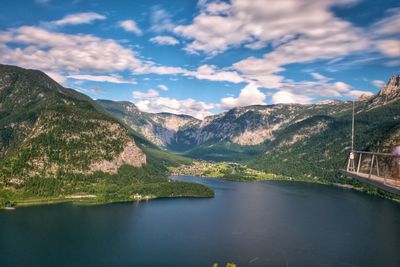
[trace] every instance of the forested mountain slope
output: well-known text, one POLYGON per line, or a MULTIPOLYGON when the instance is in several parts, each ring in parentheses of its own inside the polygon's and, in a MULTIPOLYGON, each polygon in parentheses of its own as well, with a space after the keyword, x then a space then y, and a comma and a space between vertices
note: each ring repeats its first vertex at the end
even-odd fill
MULTIPOLYGON (((343 167, 351 147, 351 127, 352 109, 347 109, 336 116, 328 115, 318 116, 313 116, 295 123, 282 130, 275 140, 267 145, 264 153, 256 159, 251 161, 251 166, 270 172, 295 176, 316 176, 330 179, 338 174, 338 170, 343 167)), ((355 102, 355 148, 359 150, 370 151, 390 152, 394 145, 400 143, 400 91, 399 76, 394 75, 390 80, 377 94, 370 97, 364 97, 355 102)))
POLYGON ((64 88, 41 71, 24 69, 14 66, 0 65, 0 206, 13 202, 33 198, 48 198, 63 199, 70 194, 92 195, 95 202, 127 201, 131 199, 136 192, 150 197, 189 196, 212 195, 212 191, 205 187, 192 184, 169 182, 166 175, 166 166, 188 160, 161 150, 114 118, 99 105, 88 97, 71 89, 64 88))
MULTIPOLYGON (((168 114, 152 114, 139 111, 134 104, 127 102, 99 101, 112 114, 123 120, 134 129, 147 129, 141 131, 142 135, 167 140, 158 144, 169 150, 176 151, 193 158, 221 161, 238 161, 247 162, 252 166, 269 172, 294 176, 321 177, 334 177, 343 164, 349 152, 350 145, 352 101, 323 101, 312 105, 291 104, 261 105, 235 108, 223 113, 207 117, 201 121, 187 116, 168 114), (179 120, 170 120, 168 126, 162 121, 154 122, 154 118, 159 116, 179 117, 179 120), (166 131, 168 138, 163 138, 166 131)), ((399 76, 394 75, 387 84, 377 94, 368 97, 363 96, 355 102, 356 118, 356 148, 364 150, 372 150, 389 151, 394 143, 399 142, 400 108, 400 95, 399 76)))

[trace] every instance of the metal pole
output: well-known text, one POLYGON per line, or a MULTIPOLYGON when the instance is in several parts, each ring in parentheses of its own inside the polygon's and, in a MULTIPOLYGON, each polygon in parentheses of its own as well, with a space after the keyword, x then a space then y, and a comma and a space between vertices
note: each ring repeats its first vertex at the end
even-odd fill
POLYGON ((351 139, 352 144, 351 147, 352 145, 351 149, 353 153, 354 151, 354 132, 355 128, 354 130, 355 122, 355 102, 353 99, 353 103, 352 118, 352 141, 351 139))
POLYGON ((378 178, 380 176, 379 167, 379 162, 378 164, 379 160, 378 162, 378 155, 376 158, 376 162, 377 174, 378 178))
POLYGON ((349 166, 351 170, 351 171, 355 172, 356 171, 355 166, 354 157, 355 159, 354 150, 354 127, 355 109, 355 103, 353 99, 352 117, 352 128, 351 145, 351 150, 349 162, 349 166))
POLYGON ((360 153, 358 164, 357 169, 357 173, 359 173, 360 169, 361 162, 362 158, 362 153, 360 153))
POLYGON ((375 156, 373 153, 370 167, 369 178, 368 176, 369 180, 371 177, 373 165, 374 163, 375 156))

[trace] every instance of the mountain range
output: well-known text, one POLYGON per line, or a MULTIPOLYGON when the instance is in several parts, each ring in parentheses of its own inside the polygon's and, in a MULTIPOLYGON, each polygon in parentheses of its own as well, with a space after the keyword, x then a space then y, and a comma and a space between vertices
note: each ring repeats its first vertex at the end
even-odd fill
MULTIPOLYGON (((133 103, 104 100, 97 100, 106 110, 148 139, 165 149, 181 153, 186 156, 194 158, 218 161, 245 161, 250 164, 269 171, 293 175, 304 174, 309 175, 309 170, 320 175, 328 169, 331 175, 333 170, 338 169, 348 154, 350 145, 352 102, 332 100, 309 105, 295 104, 260 105, 234 108, 223 113, 207 117, 203 121, 186 115, 179 115, 164 113, 148 113, 140 111, 133 103), (315 161, 322 163, 323 169, 316 164, 314 169, 309 166, 314 163, 302 164, 315 157, 315 161), (298 172, 282 171, 288 169, 293 171, 299 169, 299 165, 304 166, 304 171, 298 172)), ((364 95, 354 102, 356 114, 356 147, 361 150, 376 149, 390 151, 390 146, 399 141, 400 88, 398 75, 394 75, 382 89, 375 95, 369 96, 364 95)))
MULTIPOLYGON (((282 104, 239 107, 199 120, 191 116, 167 113, 149 113, 141 111, 132 103, 126 101, 94 100, 75 90, 62 87, 41 71, 24 69, 14 66, 0 65, 0 197, 19 190, 31 197, 39 194, 50 195, 63 195, 73 193, 93 193, 109 200, 129 200, 136 191, 153 196, 211 195, 206 188, 192 185, 170 184, 166 178, 168 166, 191 163, 190 158, 217 161, 240 162, 262 171, 294 177, 307 177, 311 179, 330 179, 339 177, 339 170, 343 165, 349 152, 353 103, 349 101, 324 101, 314 104, 282 104)), ((356 115, 356 146, 357 150, 389 151, 394 144, 400 142, 400 78, 395 74, 376 95, 360 97, 354 104, 356 115)))

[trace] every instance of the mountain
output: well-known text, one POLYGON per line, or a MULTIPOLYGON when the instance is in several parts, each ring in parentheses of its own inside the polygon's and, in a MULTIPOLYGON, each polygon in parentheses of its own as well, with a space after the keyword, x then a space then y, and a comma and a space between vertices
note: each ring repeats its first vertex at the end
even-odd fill
MULTIPOLYGON (((343 168, 351 147, 351 127, 352 109, 342 107, 343 111, 339 113, 313 116, 297 122, 283 129, 275 140, 267 145, 263 154, 249 162, 250 166, 269 172, 293 176, 306 176, 312 178, 328 178, 339 177, 339 169, 343 168)), ((365 151, 377 151, 390 153, 393 146, 400 142, 400 95, 399 76, 395 75, 390 80, 378 93, 369 97, 364 97, 355 102, 355 149, 365 151)))
POLYGON ((101 100, 97 102, 104 107, 115 116, 153 142, 167 149, 183 153, 190 157, 214 160, 228 160, 232 159, 241 160, 249 158, 262 152, 266 144, 274 140, 285 127, 294 123, 315 115, 337 115, 351 108, 351 102, 332 101, 311 105, 289 104, 267 105, 260 105, 236 108, 220 114, 207 117, 201 121, 188 116, 163 113, 156 114, 141 112, 134 104, 127 102, 117 102, 101 100))
MULTIPOLYGON (((171 151, 177 151, 189 157, 209 160, 226 161, 243 161, 255 168, 273 173, 293 176, 314 177, 334 177, 338 175, 338 171, 343 165, 349 152, 350 145, 352 101, 343 101, 331 100, 309 105, 294 104, 260 105, 236 108, 223 113, 207 117, 201 121, 191 117, 171 114, 152 114, 139 111, 133 103, 106 101, 98 102, 115 116, 120 118, 147 138, 155 140, 165 140, 156 143, 171 151), (162 120, 154 120, 159 116, 167 116, 180 119, 176 120, 170 120, 168 125, 162 120), (136 115, 130 115, 128 108, 134 111, 136 115), (146 119, 144 123, 138 121, 138 117, 146 119)), ((400 79, 398 75, 394 75, 389 81, 376 95, 360 97, 355 103, 356 117, 356 147, 361 150, 384 151, 390 151, 392 145, 400 140, 400 79)))
POLYGON ((4 205, 6 199, 21 200, 40 196, 62 198, 69 194, 84 194, 95 195, 98 202, 129 200, 136 191, 153 197, 189 195, 191 196, 212 194, 209 189, 195 185, 168 182, 166 174, 166 165, 187 160, 160 150, 121 122, 114 118, 92 99, 74 90, 62 87, 41 71, 25 69, 13 66, 0 65, 0 206, 4 205))
POLYGON ((196 124, 200 121, 188 115, 178 115, 167 113, 148 113, 140 111, 134 104, 126 101, 119 101, 121 102, 106 100, 97 100, 98 103, 117 118, 125 123, 152 142, 160 146, 165 147, 173 143, 177 132, 181 129, 189 125, 196 124))
POLYGON ((33 70, 26 70, 10 66, 0 66, 0 136, 1 176, 5 179, 12 179, 17 183, 21 183, 23 179, 36 176, 53 176, 63 172, 69 172, 79 174, 88 174, 98 171, 116 173, 119 167, 125 164, 140 167, 146 164, 146 156, 131 137, 126 128, 105 113, 98 112, 86 97, 77 92, 63 88, 42 72, 33 70))
POLYGON ((399 75, 393 75, 391 78, 383 88, 375 95, 369 98, 363 100, 368 102, 368 106, 371 108, 386 104, 399 100, 400 96, 400 79, 399 75))

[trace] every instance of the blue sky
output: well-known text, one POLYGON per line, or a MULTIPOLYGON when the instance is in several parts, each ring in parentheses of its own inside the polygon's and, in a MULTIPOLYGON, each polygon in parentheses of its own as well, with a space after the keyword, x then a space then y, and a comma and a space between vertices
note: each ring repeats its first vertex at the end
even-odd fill
POLYGON ((0 63, 40 69, 64 85, 82 91, 93 98, 132 101, 143 111, 183 113, 200 118, 238 106, 279 103, 313 103, 328 99, 353 99, 364 93, 375 93, 394 74, 400 72, 400 2, 396 0, 289 0, 285 1, 267 0, 241 0, 223 1, 201 0, 179 0, 91 1, 33 0, 15 1, 3 0, 0 15, 0 63))

